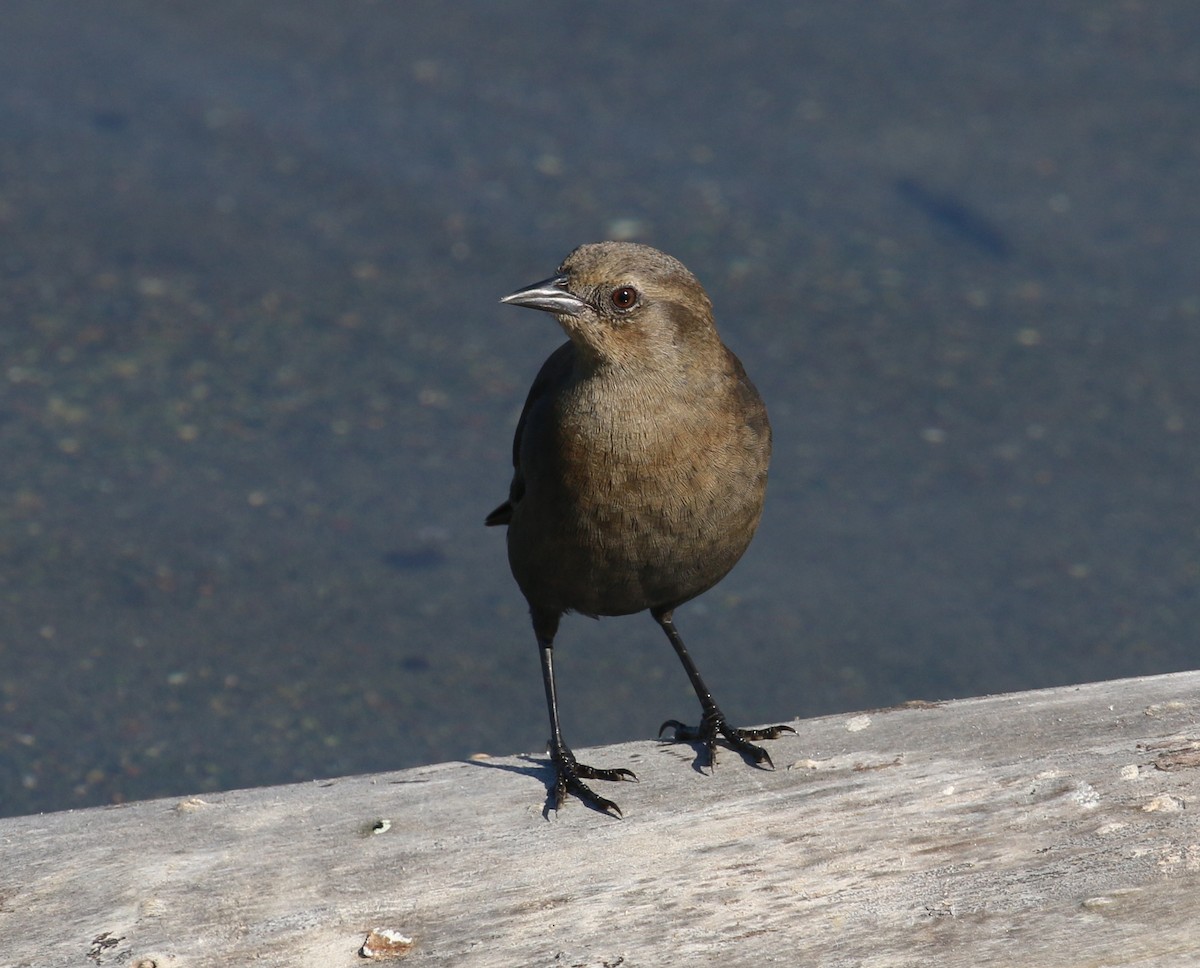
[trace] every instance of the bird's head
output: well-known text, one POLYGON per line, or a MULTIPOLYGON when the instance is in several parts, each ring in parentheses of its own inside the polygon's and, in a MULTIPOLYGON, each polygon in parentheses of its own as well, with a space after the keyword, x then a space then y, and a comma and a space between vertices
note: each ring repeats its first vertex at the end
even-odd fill
POLYGON ((714 326, 710 300, 700 283, 681 262, 649 246, 626 242, 604 242, 581 245, 566 258, 554 276, 504 297, 501 302, 552 312, 576 348, 578 357, 594 368, 609 365, 627 369, 670 366, 692 356, 718 349, 721 345, 714 326))

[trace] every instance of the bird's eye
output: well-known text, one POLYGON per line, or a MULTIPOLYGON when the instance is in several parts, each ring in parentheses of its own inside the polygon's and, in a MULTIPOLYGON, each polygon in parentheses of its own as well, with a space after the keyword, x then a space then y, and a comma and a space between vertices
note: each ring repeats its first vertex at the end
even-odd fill
POLYGON ((622 286, 613 290, 610 298, 613 305, 620 310, 627 310, 633 307, 638 300, 638 293, 635 288, 628 286, 622 286))

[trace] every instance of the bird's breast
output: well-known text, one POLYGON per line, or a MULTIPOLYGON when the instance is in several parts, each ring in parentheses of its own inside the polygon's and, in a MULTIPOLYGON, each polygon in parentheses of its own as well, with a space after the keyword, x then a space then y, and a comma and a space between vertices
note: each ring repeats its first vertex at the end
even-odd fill
POLYGON ((680 399, 627 381, 619 389, 579 386, 529 416, 520 457, 527 488, 509 526, 510 555, 521 586, 553 591, 558 601, 546 603, 594 614, 621 614, 694 597, 724 576, 748 546, 761 513, 770 442, 713 401, 680 399))

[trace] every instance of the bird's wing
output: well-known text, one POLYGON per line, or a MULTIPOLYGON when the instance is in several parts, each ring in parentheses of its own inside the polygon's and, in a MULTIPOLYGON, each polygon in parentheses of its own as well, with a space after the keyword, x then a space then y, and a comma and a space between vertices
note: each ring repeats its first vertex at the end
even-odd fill
POLYGON ((572 344, 568 340, 548 357, 537 374, 529 391, 516 427, 513 443, 513 459, 514 472, 508 500, 492 511, 485 520, 486 526, 505 525, 509 523, 514 508, 524 494, 525 486, 520 464, 520 454, 522 438, 528 414, 535 403, 555 385, 565 380, 571 369, 573 361, 572 344))
POLYGON ((755 434, 766 441, 768 458, 770 453, 772 433, 765 405, 758 392, 747 375, 739 358, 726 347, 725 349, 726 369, 735 378, 728 382, 736 396, 736 411, 743 415, 746 423, 755 434))

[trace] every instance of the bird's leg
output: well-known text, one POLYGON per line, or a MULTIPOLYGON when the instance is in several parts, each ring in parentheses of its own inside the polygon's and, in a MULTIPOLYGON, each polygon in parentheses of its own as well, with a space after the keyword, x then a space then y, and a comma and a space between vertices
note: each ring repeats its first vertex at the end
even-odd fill
POLYGON ((674 730, 674 742, 700 742, 708 754, 708 766, 716 768, 716 738, 722 735, 732 748, 757 765, 766 764, 773 768, 773 763, 767 751, 751 742, 755 740, 774 739, 786 732, 795 732, 790 726, 780 725, 757 729, 739 729, 730 726, 709 691, 673 623, 673 609, 662 610, 652 609, 651 614, 666 633, 688 676, 702 706, 702 717, 698 727, 687 726, 677 720, 667 720, 660 729, 660 735, 670 727, 674 730))
POLYGON ((535 610, 532 614, 535 633, 538 641, 545 691, 552 733, 548 748, 556 773, 552 794, 554 809, 559 810, 568 794, 573 794, 591 808, 620 817, 621 811, 617 804, 598 795, 583 782, 584 778, 612 781, 637 779, 629 769, 598 769, 579 763, 563 739, 560 727, 553 662, 553 640, 559 624, 559 615, 535 610))

